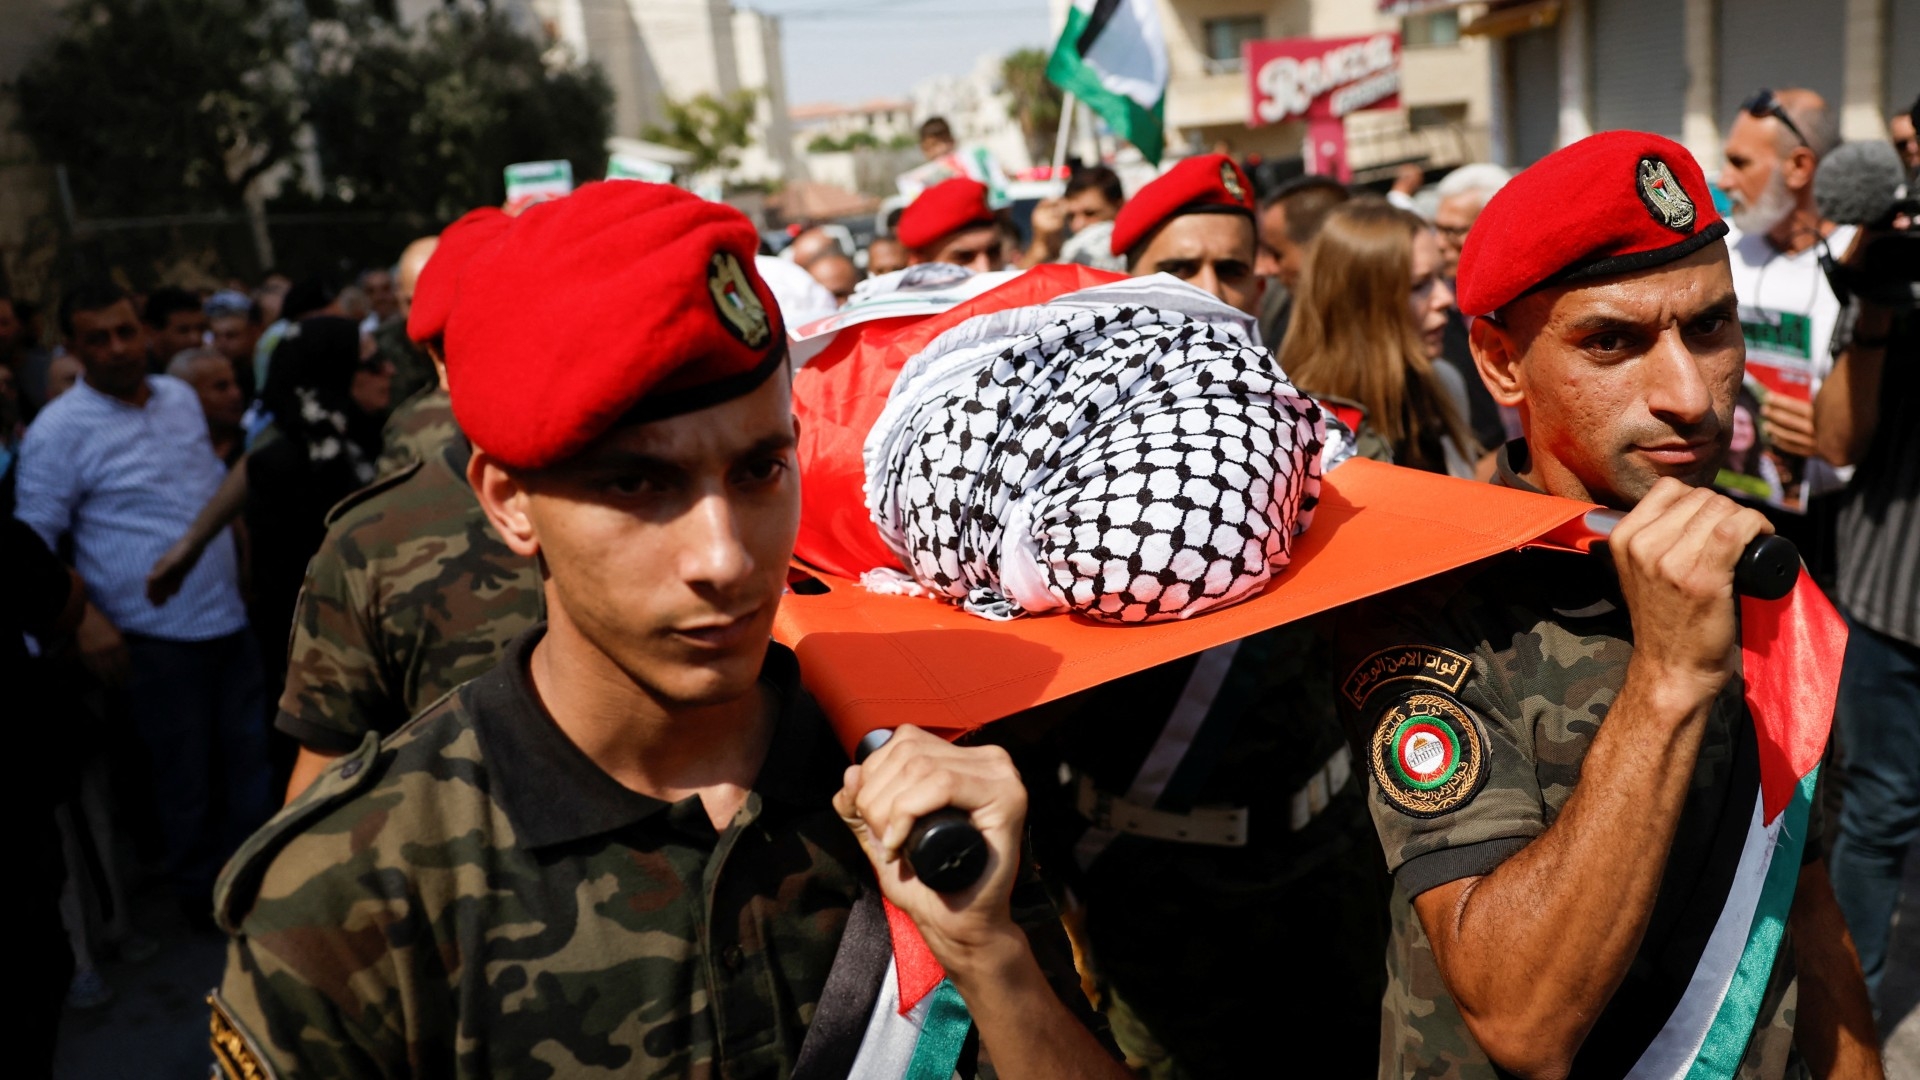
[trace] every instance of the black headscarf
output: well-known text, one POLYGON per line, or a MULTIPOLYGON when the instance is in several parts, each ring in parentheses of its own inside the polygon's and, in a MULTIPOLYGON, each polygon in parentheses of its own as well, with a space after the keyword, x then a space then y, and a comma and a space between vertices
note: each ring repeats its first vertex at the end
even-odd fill
POLYGON ((360 328, 353 320, 328 315, 303 320, 291 326, 274 351, 262 400, 281 435, 304 446, 310 468, 346 493, 373 480, 381 444, 381 418, 363 413, 351 398, 351 385, 361 362, 360 328))

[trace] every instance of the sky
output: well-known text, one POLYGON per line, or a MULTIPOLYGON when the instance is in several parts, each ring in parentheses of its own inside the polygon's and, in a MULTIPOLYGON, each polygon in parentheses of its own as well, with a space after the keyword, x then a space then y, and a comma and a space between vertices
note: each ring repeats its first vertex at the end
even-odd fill
POLYGON ((904 98, 913 83, 932 75, 968 73, 982 54, 1000 55, 1021 47, 1050 48, 1046 0, 735 0, 736 5, 781 16, 788 103, 794 105, 827 102, 853 103, 878 98, 904 98))

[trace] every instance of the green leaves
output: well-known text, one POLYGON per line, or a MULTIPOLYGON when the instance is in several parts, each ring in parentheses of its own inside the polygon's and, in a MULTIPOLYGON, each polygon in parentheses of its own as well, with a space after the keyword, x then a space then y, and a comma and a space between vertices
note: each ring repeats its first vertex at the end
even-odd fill
POLYGON ((685 151, 694 156, 687 170, 694 174, 716 169, 729 169, 737 162, 739 151, 751 143, 751 126, 759 104, 759 94, 752 90, 739 90, 723 97, 703 93, 685 101, 669 101, 665 104, 666 122, 661 125, 650 125, 641 132, 644 139, 685 151))
POLYGON ((579 177, 597 177, 604 166, 612 93, 601 74, 488 11, 445 10, 412 27, 400 28, 363 0, 338 0, 325 8, 263 0, 73 0, 65 32, 16 82, 20 128, 50 164, 65 165, 82 218, 240 211, 249 185, 264 175, 274 199, 268 209, 384 211, 440 222, 504 197, 503 167, 516 161, 567 157, 579 177), (319 192, 299 190, 317 177, 319 192))

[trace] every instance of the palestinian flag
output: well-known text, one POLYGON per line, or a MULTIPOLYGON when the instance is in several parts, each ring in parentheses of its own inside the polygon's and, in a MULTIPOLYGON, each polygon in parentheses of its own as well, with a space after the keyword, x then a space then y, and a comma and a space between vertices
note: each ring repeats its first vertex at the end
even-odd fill
POLYGON ((792 1073, 793 1080, 839 1080, 843 1078, 874 1078, 878 1080, 950 1080, 959 1071, 971 1076, 972 1020, 964 1002, 926 946, 911 918, 870 889, 857 900, 851 912, 818 1006, 792 1073))
POLYGON ((1821 756, 1830 732, 1846 638, 1845 622, 1804 572, 1789 597, 1776 602, 1741 599, 1742 658, 1745 696, 1753 722, 1758 762, 1757 781, 1743 840, 1724 889, 1725 896, 1683 991, 1627 1075, 1636 1078, 1727 1078, 1736 1075, 1756 1023, 1782 941, 1804 856, 1808 821, 1821 756))
POLYGON ((1164 36, 1158 19, 1157 0, 1073 0, 1062 34, 1050 58, 1046 74, 1052 83, 1087 103, 1118 134, 1139 149, 1148 161, 1158 165, 1163 153, 1168 60, 1164 36))

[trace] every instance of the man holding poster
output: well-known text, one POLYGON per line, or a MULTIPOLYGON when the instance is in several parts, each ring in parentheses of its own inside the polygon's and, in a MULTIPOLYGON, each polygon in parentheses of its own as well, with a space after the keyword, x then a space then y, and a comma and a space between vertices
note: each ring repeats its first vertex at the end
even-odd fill
POLYGON ((1716 483, 1728 492, 1790 514, 1770 514, 1777 528, 1793 538, 1817 576, 1831 571, 1831 525, 1822 525, 1821 504, 1809 500, 1844 488, 1847 475, 1814 456, 1813 396, 1833 364, 1828 346, 1840 306, 1819 265, 1822 246, 1839 258, 1853 241, 1854 228, 1823 221, 1814 205, 1813 182, 1820 158, 1839 143, 1837 119, 1818 94, 1805 90, 1761 91, 1747 101, 1729 130, 1719 183, 1733 199, 1732 230, 1727 238, 1747 355, 1746 382, 1740 398, 1733 454, 1716 483), (1741 447, 1742 422, 1751 423, 1754 437, 1741 447))

